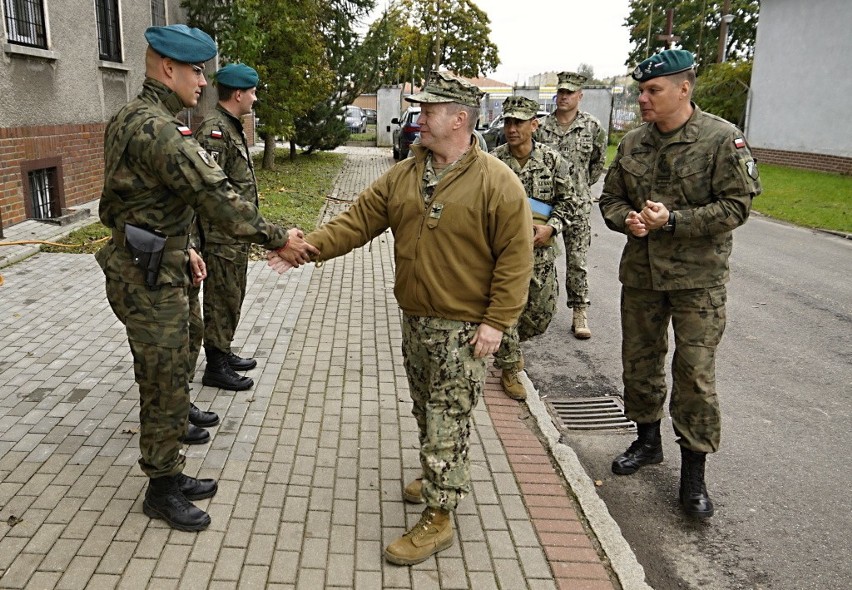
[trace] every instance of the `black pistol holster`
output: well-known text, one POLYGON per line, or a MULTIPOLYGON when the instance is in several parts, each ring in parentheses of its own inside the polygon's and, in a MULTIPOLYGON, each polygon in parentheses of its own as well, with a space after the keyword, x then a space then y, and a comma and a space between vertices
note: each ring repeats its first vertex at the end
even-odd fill
POLYGON ((132 257, 133 264, 141 268, 145 273, 145 282, 148 288, 153 290, 158 288, 157 281, 163 254, 166 248, 167 237, 157 232, 148 230, 129 224, 125 224, 124 232, 125 238, 125 244, 132 257))

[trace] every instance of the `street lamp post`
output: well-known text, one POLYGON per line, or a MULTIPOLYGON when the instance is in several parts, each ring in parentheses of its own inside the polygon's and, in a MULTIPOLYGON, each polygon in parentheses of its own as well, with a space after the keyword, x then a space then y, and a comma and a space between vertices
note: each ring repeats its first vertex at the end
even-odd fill
POLYGON ((722 26, 720 31, 720 35, 722 39, 722 47, 721 62, 725 62, 727 58, 727 54, 730 34, 730 30, 729 26, 734 19, 734 14, 725 14, 722 18, 722 26))

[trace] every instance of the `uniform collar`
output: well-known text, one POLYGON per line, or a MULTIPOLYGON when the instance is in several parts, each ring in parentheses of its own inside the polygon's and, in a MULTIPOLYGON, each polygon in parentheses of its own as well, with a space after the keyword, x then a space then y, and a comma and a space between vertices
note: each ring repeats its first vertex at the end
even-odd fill
POLYGON ((152 78, 146 78, 143 84, 143 91, 141 95, 146 96, 161 103, 172 115, 176 115, 181 111, 187 108, 176 93, 175 93, 164 84, 152 78))

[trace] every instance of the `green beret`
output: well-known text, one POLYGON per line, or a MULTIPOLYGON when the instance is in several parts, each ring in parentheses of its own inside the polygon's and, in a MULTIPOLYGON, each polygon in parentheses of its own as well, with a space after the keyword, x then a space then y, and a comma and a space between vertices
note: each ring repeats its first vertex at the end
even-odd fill
POLYGON ((152 49, 162 56, 186 63, 194 64, 204 62, 214 57, 217 52, 217 46, 214 40, 205 32, 196 28, 191 28, 183 24, 149 27, 145 33, 145 37, 152 49))
POLYGON ((527 121, 533 119, 536 115, 539 109, 539 104, 535 100, 522 96, 510 96, 504 100, 502 106, 504 119, 510 118, 527 121))
POLYGON ((215 77, 217 85, 243 90, 253 88, 258 85, 259 79, 257 72, 252 68, 244 64, 238 63, 225 65, 216 72, 215 77))
POLYGON ((557 90, 562 89, 566 89, 572 92, 582 89, 583 84, 589 79, 585 75, 573 72, 559 72, 558 77, 557 90))
POLYGON ((476 86, 445 71, 432 71, 424 89, 420 92, 405 98, 408 102, 417 103, 445 103, 452 102, 472 107, 479 108, 481 98, 484 93, 476 86))
POLYGON ((692 53, 686 50, 678 49, 669 49, 654 55, 641 62, 632 73, 632 77, 636 80, 641 82, 652 79, 657 77, 666 76, 690 70, 694 67, 694 59, 692 53))

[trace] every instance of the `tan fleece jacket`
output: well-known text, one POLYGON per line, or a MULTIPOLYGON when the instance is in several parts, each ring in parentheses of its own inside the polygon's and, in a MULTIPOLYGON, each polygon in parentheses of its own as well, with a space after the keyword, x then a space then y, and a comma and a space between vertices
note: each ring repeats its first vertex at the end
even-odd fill
POLYGON ((321 251, 318 261, 334 258, 363 245, 390 227, 394 235, 396 271, 395 294, 399 305, 406 314, 482 323, 504 331, 515 324, 525 305, 532 271, 532 221, 524 190, 516 176, 507 166, 474 145, 437 185, 430 206, 426 209, 421 191, 427 149, 413 144, 414 157, 398 163, 362 193, 350 209, 305 237, 321 251))

